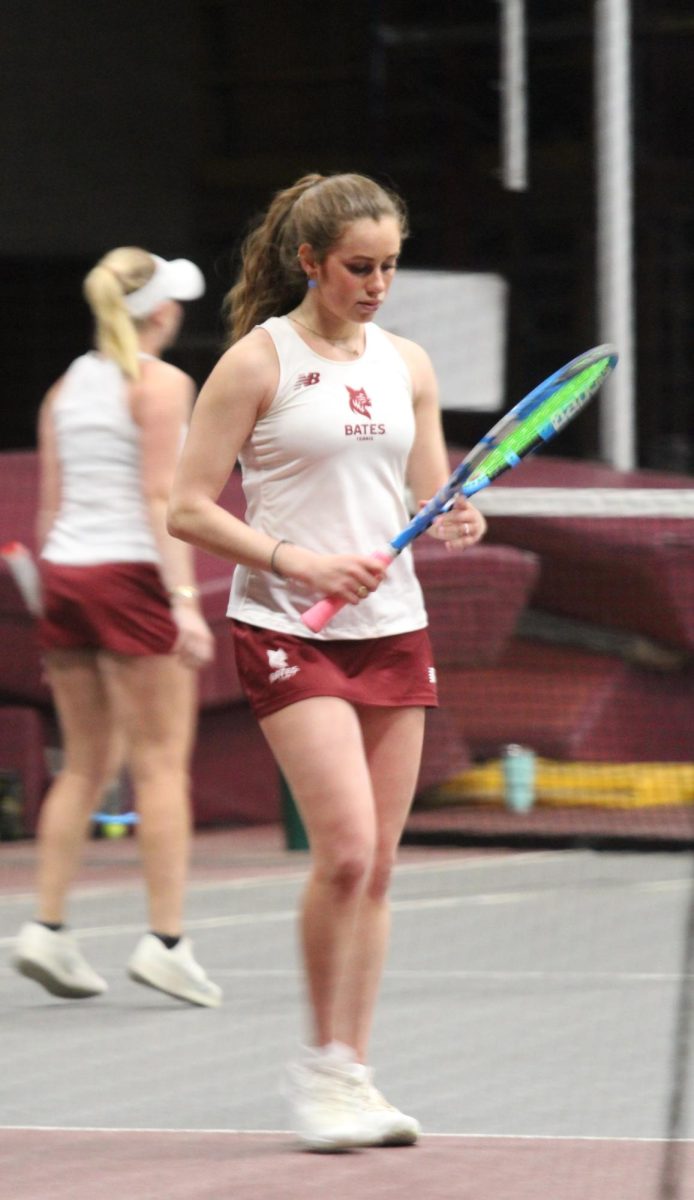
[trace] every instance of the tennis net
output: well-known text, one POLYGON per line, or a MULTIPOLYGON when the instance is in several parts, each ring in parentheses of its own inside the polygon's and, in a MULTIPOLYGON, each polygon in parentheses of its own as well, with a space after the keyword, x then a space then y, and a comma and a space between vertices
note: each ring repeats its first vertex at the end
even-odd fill
MULTIPOLYGON (((429 607, 447 737, 461 738, 462 765, 443 779, 425 771, 407 835, 411 840, 601 842, 694 845, 694 491, 681 476, 671 486, 597 487, 514 486, 491 488, 476 498, 490 522, 487 540, 454 565, 436 563, 429 548, 418 549, 419 567, 429 607), (532 772, 532 786, 513 787, 513 772, 532 772)), ((558 477, 560 465, 544 459, 524 469, 523 476, 558 477)), ((431 738, 436 738, 438 715, 430 725, 431 738)))

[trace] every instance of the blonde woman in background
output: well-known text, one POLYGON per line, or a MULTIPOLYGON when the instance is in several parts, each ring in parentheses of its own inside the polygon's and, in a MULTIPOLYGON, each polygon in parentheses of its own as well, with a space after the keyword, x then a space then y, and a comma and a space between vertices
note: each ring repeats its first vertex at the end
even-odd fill
POLYGON ((195 1005, 218 1006, 222 993, 199 965, 181 929, 191 830, 189 771, 196 712, 196 671, 213 656, 213 637, 199 609, 191 549, 167 533, 165 516, 171 483, 195 396, 191 378, 159 357, 175 342, 182 320, 182 301, 195 299, 204 292, 204 278, 195 264, 183 259, 168 262, 135 246, 111 250, 86 276, 83 292, 95 319, 97 349, 77 358, 44 398, 39 417, 40 499, 38 530, 44 613, 38 628, 63 740, 64 763, 42 806, 38 830, 37 916, 21 929, 14 952, 14 967, 57 996, 76 999, 102 994, 109 985, 86 961, 65 923, 68 892, 79 866, 92 815, 113 770, 114 731, 121 731, 139 817, 138 834, 148 897, 149 930, 138 943, 127 967, 132 979, 195 1005))

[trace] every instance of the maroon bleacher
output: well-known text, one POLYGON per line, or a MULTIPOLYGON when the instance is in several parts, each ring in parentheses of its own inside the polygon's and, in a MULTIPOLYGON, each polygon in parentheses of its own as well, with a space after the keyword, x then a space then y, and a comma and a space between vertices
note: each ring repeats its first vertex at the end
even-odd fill
MULTIPOLYGON (((193 803, 196 824, 275 821, 280 815, 279 776, 255 719, 251 715, 240 688, 225 614, 232 568, 214 557, 198 552, 196 566, 205 614, 217 638, 216 660, 201 673, 199 724, 193 763, 193 803)), ((512 634, 538 574, 535 555, 508 547, 480 547, 464 555, 449 555, 441 544, 425 537, 415 546, 418 567, 430 614, 432 638, 441 679, 447 670, 495 663, 512 634)), ((43 679, 34 626, 4 566, 0 565, 0 766, 20 770, 24 783, 26 824, 32 831, 48 778, 44 748, 58 744, 50 694, 43 679)), ((38 465, 33 452, 0 454, 0 540, 20 540, 33 549, 38 465)), ((469 764, 469 750, 454 707, 444 706, 429 713, 419 787, 422 791, 446 780, 469 764)), ((244 512, 239 476, 234 473, 222 496, 223 503, 239 516, 244 512)))
MULTIPOLYGON (((497 754, 506 742, 521 742, 552 758, 603 761, 692 761, 694 750, 694 522, 677 518, 537 517, 490 517, 487 545, 511 546, 536 554, 540 567, 528 601, 535 614, 566 620, 566 645, 552 645, 552 638, 534 641, 531 636, 511 640, 495 666, 445 676, 443 699, 456 710, 475 758, 497 754), (591 647, 591 632, 605 636, 602 653, 591 647), (576 644, 570 645, 576 623, 576 644)), ((540 456, 503 476, 500 487, 691 489, 692 478, 648 471, 618 472, 598 464, 586 464, 540 456)))
MULTIPOLYGON (((694 650, 694 522, 675 518, 548 517, 491 517, 487 542, 515 546, 538 554, 542 565, 532 597, 533 606, 551 612, 638 634, 690 652, 694 650)), ((694 479, 650 471, 619 472, 604 466, 541 457, 527 460, 520 470, 503 475, 503 487, 619 488, 630 489, 692 489, 694 479)))
POLYGON ((690 668, 671 671, 652 670, 629 663, 615 655, 515 638, 506 647, 497 665, 447 671, 441 677, 441 703, 456 713, 475 758, 484 759, 498 756, 501 747, 512 742, 530 746, 542 757, 563 761, 608 762, 690 762, 694 757, 694 674, 690 668))

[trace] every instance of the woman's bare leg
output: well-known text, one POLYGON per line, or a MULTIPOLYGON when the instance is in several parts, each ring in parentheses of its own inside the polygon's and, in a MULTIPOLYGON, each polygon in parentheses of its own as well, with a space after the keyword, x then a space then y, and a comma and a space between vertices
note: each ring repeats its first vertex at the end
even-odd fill
POLYGON ((53 651, 46 656, 47 669, 61 728, 63 744, 63 766, 43 802, 38 824, 38 920, 50 923, 64 922, 67 892, 79 867, 91 816, 108 781, 112 765, 113 726, 111 709, 96 653, 87 651, 53 651))
POLYGON ((335 1037, 355 1050, 358 1061, 368 1062, 368 1042, 389 939, 390 917, 388 894, 391 873, 402 832, 413 797, 420 765, 424 726, 424 710, 420 708, 389 709, 365 708, 360 711, 365 746, 375 802, 377 828, 375 856, 366 887, 360 898, 336 1006, 335 1037))
POLYGON ((128 746, 128 766, 133 784, 139 816, 138 835, 147 888, 150 928, 164 934, 178 937, 182 930, 184 897, 189 863, 191 824, 189 767, 196 709, 196 676, 173 657, 164 655, 135 658, 109 657, 109 679, 128 746))
POLYGON ((302 900, 301 935, 313 1025, 312 1036, 315 1045, 324 1046, 337 1038, 336 1013, 363 889, 373 861, 376 838, 374 807, 359 718, 351 706, 336 697, 321 697, 298 702, 261 721, 262 728, 305 823, 312 853, 312 871, 302 900))

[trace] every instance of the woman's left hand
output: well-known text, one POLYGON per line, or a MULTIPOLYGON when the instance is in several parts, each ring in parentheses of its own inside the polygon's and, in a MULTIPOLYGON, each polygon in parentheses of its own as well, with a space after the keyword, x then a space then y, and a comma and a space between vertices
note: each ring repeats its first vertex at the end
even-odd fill
POLYGON ((427 532, 434 538, 444 541, 448 550, 467 549, 479 542, 486 532, 487 523, 481 512, 462 495, 457 495, 450 510, 438 516, 427 532))
POLYGON ((178 637, 174 647, 174 652, 185 666, 194 670, 199 669, 211 661, 214 656, 214 638, 200 611, 194 606, 185 602, 172 604, 172 614, 178 629, 178 637))

